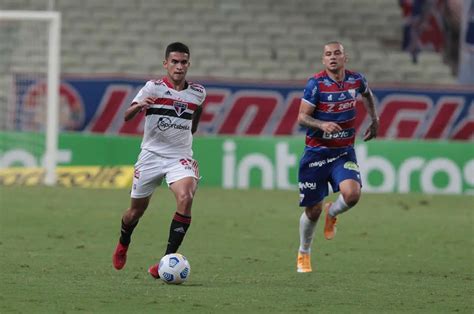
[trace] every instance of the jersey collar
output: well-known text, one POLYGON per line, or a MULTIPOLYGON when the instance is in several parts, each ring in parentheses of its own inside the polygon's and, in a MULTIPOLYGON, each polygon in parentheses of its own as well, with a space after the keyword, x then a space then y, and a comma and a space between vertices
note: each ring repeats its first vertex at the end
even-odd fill
MULTIPOLYGON (((172 89, 174 89, 174 87, 172 83, 170 82, 168 77, 166 76, 165 75, 162 79, 162 80, 165 84, 168 87, 172 89)), ((189 84, 188 83, 185 79, 185 82, 183 90, 187 89, 189 84)))

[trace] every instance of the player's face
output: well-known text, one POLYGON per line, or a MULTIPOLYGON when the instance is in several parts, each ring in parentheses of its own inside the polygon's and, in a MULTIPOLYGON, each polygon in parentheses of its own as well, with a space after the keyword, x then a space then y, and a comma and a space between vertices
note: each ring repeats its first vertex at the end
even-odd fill
POLYGON ((185 79, 186 74, 189 66, 190 66, 189 57, 188 53, 176 52, 171 52, 168 57, 164 62, 163 60, 163 66, 167 69, 168 75, 172 80, 176 82, 180 82, 185 79))
POLYGON ((332 72, 336 72, 343 68, 344 68, 347 58, 345 54, 344 49, 342 45, 337 43, 325 45, 323 53, 322 63, 325 65, 326 69, 332 72))

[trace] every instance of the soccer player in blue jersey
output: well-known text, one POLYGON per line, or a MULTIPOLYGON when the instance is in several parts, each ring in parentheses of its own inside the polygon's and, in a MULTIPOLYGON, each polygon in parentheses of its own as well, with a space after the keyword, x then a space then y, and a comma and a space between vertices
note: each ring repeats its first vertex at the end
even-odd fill
POLYGON ((305 149, 299 165, 299 180, 300 206, 304 208, 299 224, 300 242, 297 260, 297 272, 311 272, 311 247, 316 224, 323 209, 324 198, 328 195, 328 184, 331 184, 332 190, 340 193, 336 201, 324 204, 324 210, 326 215, 324 233, 326 239, 333 239, 335 235, 337 216, 353 207, 359 200, 361 193, 361 180, 355 152, 353 147, 355 139, 356 96, 361 95, 370 118, 371 122, 364 135, 364 142, 376 137, 379 123, 375 107, 373 95, 367 84, 365 77, 359 73, 345 69, 347 58, 342 43, 335 41, 327 43, 324 47, 322 59, 325 69, 312 77, 308 80, 300 106, 298 118, 299 124, 307 128, 305 149))

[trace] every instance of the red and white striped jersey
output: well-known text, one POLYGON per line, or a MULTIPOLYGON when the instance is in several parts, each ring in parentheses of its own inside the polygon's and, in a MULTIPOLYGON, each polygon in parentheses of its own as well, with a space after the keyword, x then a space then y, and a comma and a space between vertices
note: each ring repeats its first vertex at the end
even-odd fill
POLYGON ((145 85, 138 93, 133 100, 131 104, 136 103, 148 97, 152 97, 155 101, 146 111, 143 141, 142 139, 141 148, 149 151, 166 158, 188 158, 192 157, 192 120, 194 111, 203 104, 206 96, 205 88, 201 85, 189 82, 186 82, 185 88, 181 91, 176 91, 166 77, 159 80, 150 80, 145 85))

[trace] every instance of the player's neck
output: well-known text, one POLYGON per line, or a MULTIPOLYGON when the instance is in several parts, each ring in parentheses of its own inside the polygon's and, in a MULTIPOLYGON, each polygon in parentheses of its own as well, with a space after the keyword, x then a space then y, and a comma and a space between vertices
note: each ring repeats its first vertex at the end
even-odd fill
POLYGON ((166 77, 168 82, 172 87, 173 89, 177 91, 181 91, 185 89, 186 85, 186 80, 184 79, 180 81, 176 81, 171 78, 171 77, 168 76, 166 77))
POLYGON ((326 70, 327 75, 333 80, 336 82, 341 82, 344 80, 345 76, 345 69, 343 68, 341 69, 336 70, 338 71, 334 71, 334 72, 327 69, 326 70))

